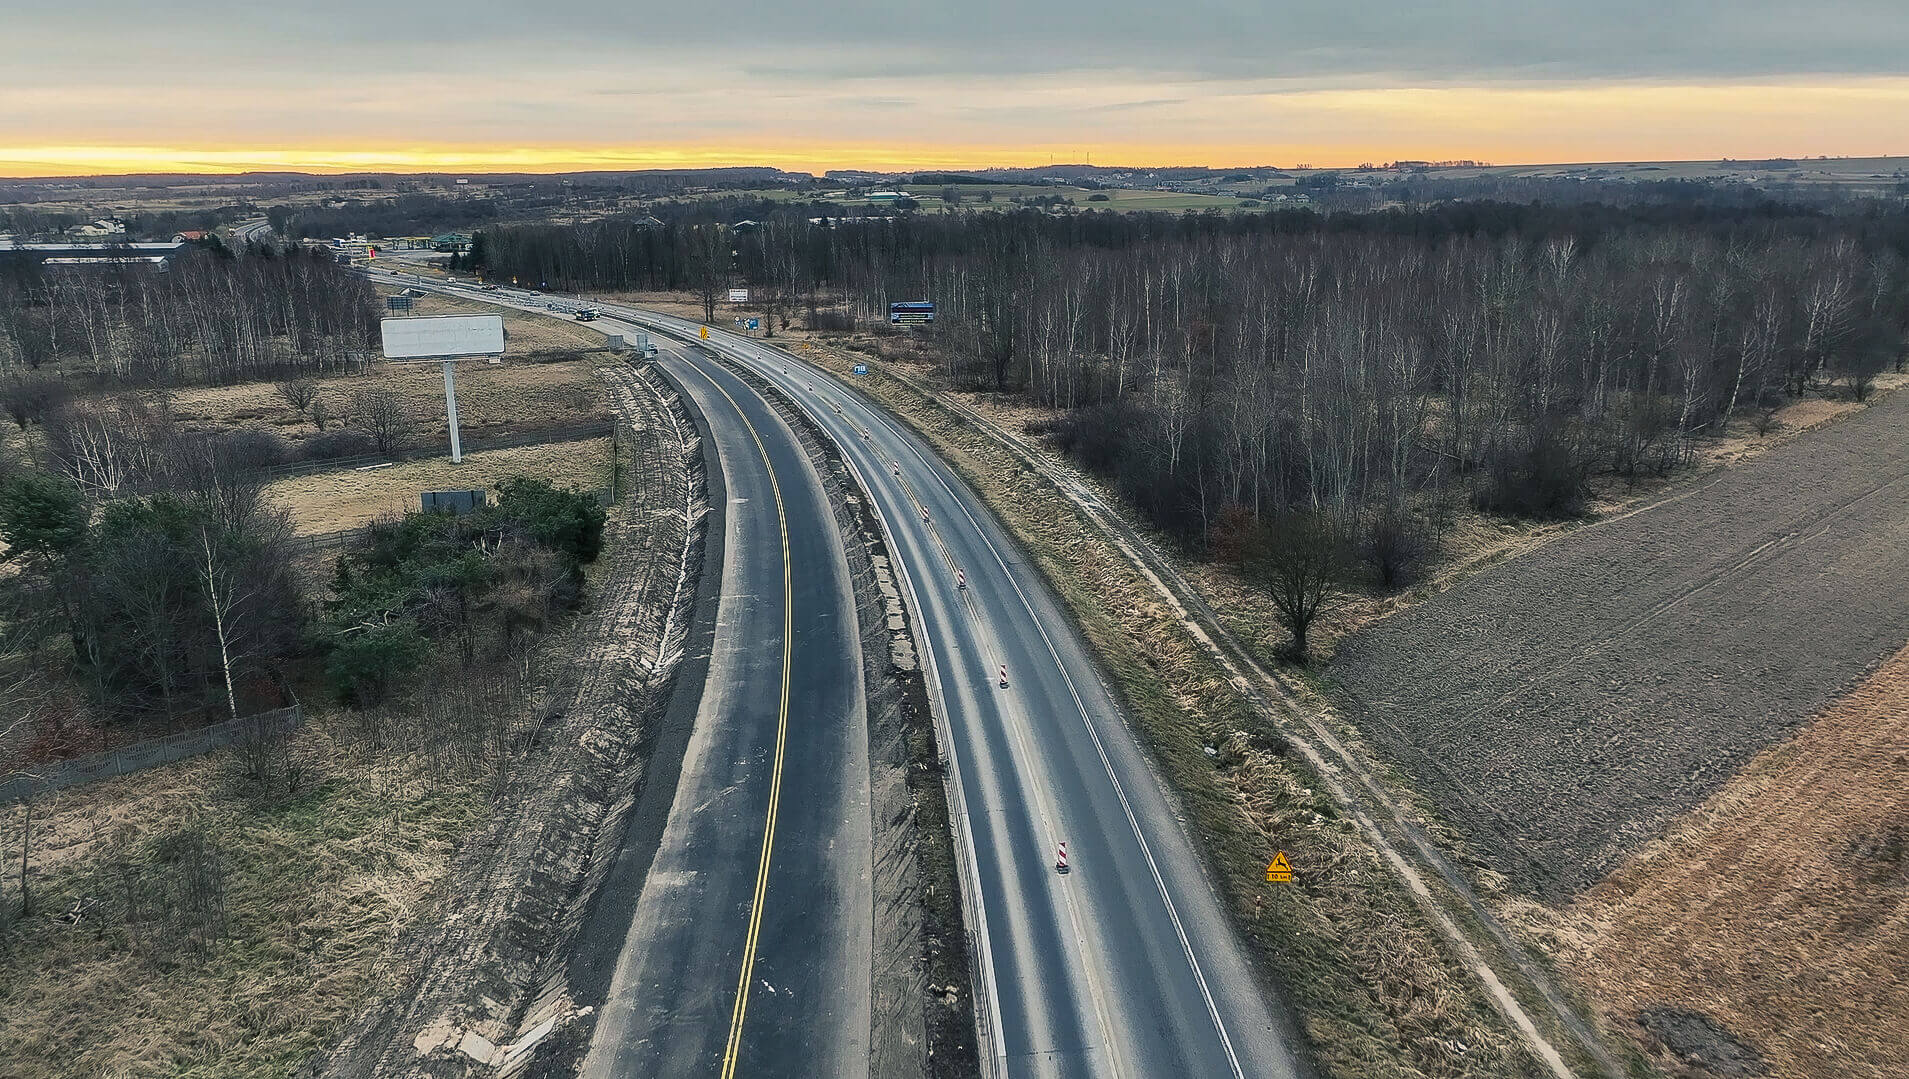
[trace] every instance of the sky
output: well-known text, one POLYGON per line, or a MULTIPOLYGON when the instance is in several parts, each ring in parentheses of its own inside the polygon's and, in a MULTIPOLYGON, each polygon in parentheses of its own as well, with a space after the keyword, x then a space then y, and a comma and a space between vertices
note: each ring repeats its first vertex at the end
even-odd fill
POLYGON ((507 5, 481 0, 334 0, 288 5, 267 0, 9 0, 0 22, 12 44, 0 69, 0 175, 269 169, 537 171, 759 164, 801 170, 1019 165, 1083 161, 1111 165, 1347 165, 1403 159, 1472 159, 1501 163, 1909 154, 1909 3, 1904 0, 1273 0, 948 0, 922 5, 861 0, 665 5, 649 0, 555 0, 507 5))

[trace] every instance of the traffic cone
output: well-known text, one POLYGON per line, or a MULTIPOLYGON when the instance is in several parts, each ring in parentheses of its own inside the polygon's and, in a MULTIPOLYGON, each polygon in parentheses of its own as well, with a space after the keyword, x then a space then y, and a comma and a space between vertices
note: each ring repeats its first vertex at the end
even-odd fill
POLYGON ((1008 673, 1005 664, 1001 664, 999 670, 999 680, 1000 686, 1004 688, 1009 685, 1008 673))
POLYGON ((967 584, 964 572, 957 570, 957 581, 958 589, 967 589, 967 584))
POLYGON ((1069 871, 1068 857, 1066 845, 1065 841, 1061 841, 1058 846, 1057 855, 1056 868, 1058 872, 1065 873, 1069 871))

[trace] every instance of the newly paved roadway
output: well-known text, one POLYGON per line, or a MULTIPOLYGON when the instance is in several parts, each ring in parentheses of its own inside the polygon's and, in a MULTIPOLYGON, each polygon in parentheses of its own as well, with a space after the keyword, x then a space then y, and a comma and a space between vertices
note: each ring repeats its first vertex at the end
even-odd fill
POLYGON ((810 462, 780 418, 732 372, 687 350, 669 349, 659 361, 704 417, 724 489, 722 584, 706 681, 664 829, 633 909, 614 887, 605 889, 572 978, 586 985, 602 979, 592 966, 615 961, 581 1074, 589 1078, 867 1075, 873 903, 865 704, 859 641, 839 530, 810 462))
MULTIPOLYGON (((765 378, 803 406, 839 445, 880 511, 922 635, 921 648, 941 717, 967 874, 980 970, 981 1018, 990 1074, 1049 1077, 1280 1077, 1306 1074, 1287 1013, 1264 993, 1183 828, 1069 618, 981 500, 913 435, 851 389, 778 349, 712 327, 707 347, 765 378), (1055 847, 1066 841, 1074 868, 1064 876, 1053 867, 1055 847), (997 685, 1003 663, 1011 685, 997 685)), ((749 668, 774 660, 783 635, 773 601, 756 610, 780 569, 765 562, 723 582, 724 621, 742 651, 708 681, 721 707, 699 715, 693 761, 744 762, 694 783, 689 760, 668 829, 618 968, 617 985, 592 1050, 593 1075, 727 1073, 736 988, 690 990, 707 968, 739 970, 746 946, 733 943, 744 902, 728 862, 751 859, 762 834, 763 769, 742 766, 764 758, 771 676, 749 668), (751 688, 729 696, 723 687, 738 679, 751 688)), ((847 1075, 865 1069, 867 960, 840 947, 788 998, 755 985, 739 1047, 757 1075, 847 1075), (753 1051, 763 999, 777 1003, 763 1047, 797 1044, 796 1025, 819 1025, 806 1047, 818 1055, 835 1039, 845 1047, 835 1059, 753 1051), (810 995, 818 984, 844 1005, 810 995)), ((845 830, 846 788, 833 815, 817 804, 804 825, 785 814, 777 821, 774 865, 784 865, 782 842, 803 843, 814 871, 780 890, 772 872, 764 917, 827 918, 846 885, 817 854, 845 830), (792 840, 796 827, 820 830, 792 840)), ((679 354, 662 359, 705 411, 725 468, 747 469, 739 424, 764 435, 776 428, 765 407, 709 362, 679 354), (730 394, 713 400, 683 367, 730 394)), ((606 331, 640 328, 695 340, 697 323, 601 303, 606 331)), ((860 683, 844 665, 855 646, 845 613, 826 631, 836 642, 784 665, 832 664, 842 684, 860 683)), ((792 581, 841 574, 841 554, 790 539, 792 581)), ((730 515, 754 520, 755 548, 776 544, 763 525, 761 483, 730 515)), ((527 297, 459 290, 473 298, 535 308, 527 297)), ((768 453, 776 476, 796 474, 785 449, 768 453)), ((798 648, 809 617, 793 584, 798 648)), ((819 681, 804 678, 792 701, 828 691, 819 681)), ((838 925, 828 935, 848 940, 863 931, 838 925)))
MULTIPOLYGON (((801 403, 841 447, 883 515, 914 608, 920 615, 934 691, 950 724, 948 754, 970 829, 985 962, 986 1016, 996 1071, 1015 1076, 1284 1076, 1304 1074, 1291 1025, 1258 985, 1188 837, 1066 613, 978 497, 914 436, 863 397, 787 353, 712 327, 708 346, 752 370, 801 403), (1067 842, 1073 871, 1054 871, 1055 847, 1067 842), (998 686, 999 665, 1008 666, 1010 687, 998 686)), ((605 316, 691 339, 697 323, 605 304, 605 316)))

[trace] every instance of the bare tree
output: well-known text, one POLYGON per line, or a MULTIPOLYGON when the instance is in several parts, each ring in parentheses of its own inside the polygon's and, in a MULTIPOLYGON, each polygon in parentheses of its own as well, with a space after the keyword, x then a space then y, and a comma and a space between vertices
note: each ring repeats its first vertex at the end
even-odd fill
POLYGON ((321 434, 325 431, 328 423, 332 422, 335 417, 330 400, 327 396, 316 393, 305 411, 308 419, 315 425, 321 434))
POLYGON ((705 323, 714 323, 716 307, 728 284, 731 259, 730 246, 724 229, 716 223, 705 223, 693 226, 688 252, 692 284, 701 301, 705 323))
POLYGON ((1344 581, 1347 561, 1344 531, 1338 522, 1322 512, 1291 511, 1272 518, 1251 535, 1245 554, 1247 574, 1267 591, 1292 638, 1289 654, 1300 663, 1309 659, 1309 631, 1344 581))
POLYGON ((318 385, 315 380, 300 377, 280 381, 276 386, 277 391, 290 407, 300 414, 306 414, 312 406, 318 395, 318 385))
POLYGON ((372 437, 379 453, 387 453, 392 450, 401 432, 404 418, 402 405, 397 395, 386 389, 373 387, 358 390, 351 397, 351 413, 353 422, 372 437))

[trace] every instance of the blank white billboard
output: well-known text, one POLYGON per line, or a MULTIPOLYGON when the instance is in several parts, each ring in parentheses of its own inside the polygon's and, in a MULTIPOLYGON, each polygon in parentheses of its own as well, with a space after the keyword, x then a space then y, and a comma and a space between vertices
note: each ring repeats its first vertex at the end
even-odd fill
POLYGON ((381 329, 384 355, 389 359, 435 358, 483 355, 501 355, 505 349, 503 322, 500 315, 454 315, 381 319, 381 329))

